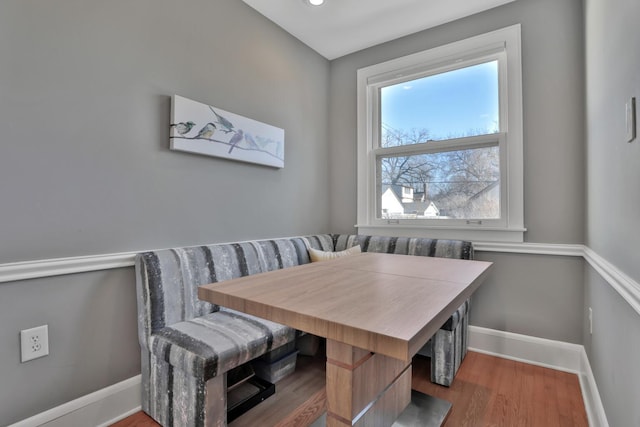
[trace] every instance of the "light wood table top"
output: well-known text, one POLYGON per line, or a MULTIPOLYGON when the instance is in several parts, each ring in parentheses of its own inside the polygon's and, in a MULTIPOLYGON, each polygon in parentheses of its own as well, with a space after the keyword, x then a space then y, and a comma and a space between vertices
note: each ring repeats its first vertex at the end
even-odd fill
POLYGON ((207 301, 290 326, 303 331, 408 362, 449 317, 476 289, 484 279, 492 263, 442 258, 374 253, 363 253, 330 261, 298 266, 202 286, 198 291, 199 298, 207 301))

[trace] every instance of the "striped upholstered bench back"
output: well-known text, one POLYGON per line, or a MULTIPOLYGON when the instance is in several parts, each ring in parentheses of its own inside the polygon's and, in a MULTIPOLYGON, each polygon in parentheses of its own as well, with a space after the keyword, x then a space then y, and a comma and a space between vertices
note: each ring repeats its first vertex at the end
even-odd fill
POLYGON ((334 244, 330 234, 272 240, 267 240, 177 248, 141 253, 136 256, 136 271, 138 275, 138 328, 140 344, 147 346, 151 335, 167 326, 218 311, 218 307, 197 298, 197 287, 202 285, 292 266, 308 263, 307 245, 316 249, 331 251, 334 244))
POLYGON ((341 251, 357 245, 360 245, 363 252, 373 252, 423 256, 427 256, 448 258, 472 260, 474 256, 472 242, 459 240, 453 240, 420 238, 355 235, 340 234, 338 235, 333 235, 335 251, 341 251))

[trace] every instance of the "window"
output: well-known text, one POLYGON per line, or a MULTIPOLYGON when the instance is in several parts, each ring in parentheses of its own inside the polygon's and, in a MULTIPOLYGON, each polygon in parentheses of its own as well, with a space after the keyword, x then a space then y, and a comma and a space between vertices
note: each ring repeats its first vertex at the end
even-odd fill
POLYGON ((358 70, 358 226, 360 234, 405 234, 444 238, 460 238, 479 241, 523 241, 522 119, 520 39, 520 25, 501 30, 358 70))

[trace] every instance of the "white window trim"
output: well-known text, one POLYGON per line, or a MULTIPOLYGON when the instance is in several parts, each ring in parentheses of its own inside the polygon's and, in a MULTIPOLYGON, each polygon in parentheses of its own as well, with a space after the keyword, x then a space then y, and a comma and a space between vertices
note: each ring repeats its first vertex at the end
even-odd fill
POLYGON ((523 159, 522 76, 521 53, 521 28, 519 24, 361 69, 357 73, 358 120, 357 173, 357 227, 359 233, 395 236, 404 235, 492 242, 522 242, 524 234, 523 159), (506 209, 499 225, 494 224, 440 225, 410 224, 395 220, 380 220, 375 217, 375 154, 377 133, 374 103, 378 103, 377 84, 395 79, 401 80, 413 75, 424 75, 424 69, 446 69, 459 62, 495 54, 502 51, 506 52, 506 73, 501 73, 500 96, 506 96, 507 111, 500 111, 501 131, 498 138, 507 138, 506 144, 500 145, 506 152, 501 158, 501 168, 505 168, 500 177, 506 177, 506 182, 501 182, 501 197, 506 209))

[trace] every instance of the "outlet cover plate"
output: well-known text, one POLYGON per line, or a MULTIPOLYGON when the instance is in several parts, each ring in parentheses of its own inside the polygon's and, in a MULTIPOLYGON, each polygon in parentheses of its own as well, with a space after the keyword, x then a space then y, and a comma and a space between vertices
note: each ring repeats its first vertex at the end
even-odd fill
POLYGON ((45 356, 49 354, 48 331, 48 325, 44 325, 20 331, 21 345, 21 361, 22 363, 45 356))
POLYGON ((631 97, 628 101, 625 106, 626 116, 626 134, 627 142, 631 143, 636 137, 636 97, 631 97))

